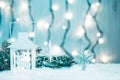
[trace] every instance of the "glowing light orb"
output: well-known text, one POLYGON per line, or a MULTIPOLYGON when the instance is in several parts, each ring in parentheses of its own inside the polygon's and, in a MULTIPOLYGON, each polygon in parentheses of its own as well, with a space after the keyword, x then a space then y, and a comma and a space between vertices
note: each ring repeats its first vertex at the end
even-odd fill
POLYGON ((97 2, 93 4, 92 3, 91 8, 93 8, 94 9, 100 6, 100 4, 101 3, 97 2))
POLYGON ((30 32, 29 35, 29 37, 35 37, 35 33, 34 32, 30 32))
POLYGON ((100 4, 99 2, 95 2, 97 3, 93 3, 91 6, 91 13, 95 15, 98 11, 100 4))
POLYGON ((101 33, 97 33, 96 36, 99 37, 101 36, 101 33))
POLYGON ((67 28, 67 26, 63 25, 62 28, 64 30, 68 29, 67 28))
POLYGON ((5 8, 6 4, 5 2, 1 1, 0 2, 0 6, 1 8, 5 8))
POLYGON ((78 55, 78 51, 76 50, 74 50, 71 52, 73 56, 77 56, 78 55))
POLYGON ((102 53, 100 59, 103 63, 108 63, 111 59, 112 58, 108 55, 104 53, 102 53))
POLYGON ((58 11, 59 7, 57 4, 53 4, 52 7, 53 12, 54 11, 58 11))
POLYGON ((73 13, 71 12, 67 12, 65 15, 65 19, 70 20, 73 18, 73 13))
POLYGON ((37 22, 37 26, 40 30, 44 30, 45 28, 45 30, 49 28, 49 23, 48 22, 44 20, 41 20, 37 22))
POLYGON ((20 10, 21 9, 23 11, 27 11, 28 9, 28 4, 25 2, 21 2, 20 10))
POLYGON ((52 45, 49 52, 51 55, 58 55, 62 53, 62 52, 61 48, 57 45, 52 45))
POLYGON ((98 39, 99 44, 103 44, 104 42, 104 38, 99 38, 99 41, 98 39))
POLYGON ((79 37, 83 37, 85 32, 86 31, 82 28, 78 28, 75 33, 76 36, 79 37))
POLYGON ((11 9, 11 7, 10 6, 6 6, 6 9, 11 9))
POLYGON ((48 42, 46 41, 43 43, 46 47, 48 44, 48 42))
POLYGON ((86 14, 85 25, 85 26, 90 27, 92 27, 96 25, 96 24, 92 16, 88 14, 87 16, 86 14))
POLYGON ((74 0, 67 0, 69 4, 70 4, 74 3, 74 0))
POLYGON ((20 18, 16 18, 16 21, 19 22, 20 20, 20 18))
POLYGON ((97 62, 96 61, 96 59, 94 58, 90 61, 93 63, 97 62))
POLYGON ((93 19, 91 15, 89 13, 87 16, 86 14, 86 19, 89 20, 93 19))
POLYGON ((98 7, 101 5, 99 4, 101 3, 97 2, 94 4, 98 7))

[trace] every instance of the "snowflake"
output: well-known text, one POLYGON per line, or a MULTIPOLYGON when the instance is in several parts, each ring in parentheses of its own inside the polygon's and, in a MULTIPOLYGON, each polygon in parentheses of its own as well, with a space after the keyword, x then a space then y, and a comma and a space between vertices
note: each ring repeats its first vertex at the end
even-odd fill
POLYGON ((81 64, 82 66, 82 70, 85 70, 87 65, 88 64, 92 63, 92 61, 94 58, 93 59, 94 55, 93 54, 88 52, 89 51, 84 51, 82 50, 79 55, 76 56, 76 60, 77 64, 81 64))

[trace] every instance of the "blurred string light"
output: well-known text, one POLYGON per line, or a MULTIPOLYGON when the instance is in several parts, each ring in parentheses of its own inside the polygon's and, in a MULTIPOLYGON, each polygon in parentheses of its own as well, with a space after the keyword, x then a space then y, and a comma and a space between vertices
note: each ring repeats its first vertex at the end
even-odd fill
POLYGON ((8 3, 9 2, 7 2, 3 0, 1 0, 0 3, 0 24, 1 26, 2 18, 2 9, 4 9, 4 11, 9 11, 5 9, 8 9, 10 7, 8 3))
POLYGON ((104 42, 104 38, 99 38, 98 41, 99 44, 103 44, 104 42))
POLYGON ((103 34, 102 30, 99 28, 99 25, 97 20, 96 17, 98 13, 98 9, 100 5, 101 1, 102 0, 99 0, 99 1, 92 4, 92 2, 91 4, 89 0, 87 0, 88 8, 85 14, 83 27, 84 31, 84 36, 87 41, 88 41, 88 45, 83 49, 86 51, 90 49, 92 54, 94 54, 94 60, 96 56, 95 51, 96 50, 94 50, 96 46, 98 43, 103 44, 104 43, 104 39, 102 38, 103 34), (87 37, 86 27, 88 27, 89 26, 96 26, 98 31, 99 31, 96 35, 98 39, 97 39, 96 43, 92 46, 91 47, 91 42, 88 36, 87 37), (92 47, 91 49, 89 48, 92 47))
POLYGON ((35 37, 35 33, 33 32, 29 32, 29 36, 30 38, 34 38, 35 37))
POLYGON ((30 18, 31 20, 32 27, 32 31, 29 33, 32 33, 28 35, 31 37, 32 41, 36 42, 35 41, 35 26, 34 19, 32 14, 31 5, 31 0, 28 0, 28 4, 24 4, 24 5, 27 11, 28 8, 30 18))
POLYGON ((74 0, 68 0, 69 5, 70 4, 73 4, 74 2, 74 0))
MULTIPOLYGON (((52 46, 50 41, 51 37, 51 29, 53 25, 54 21, 54 11, 57 11, 58 9, 58 5, 52 3, 52 0, 49 0, 49 9, 51 16, 51 23, 50 24, 45 20, 41 20, 38 22, 37 23, 37 27, 39 27, 39 29, 44 30, 42 29, 46 29, 48 34, 47 41, 43 42, 44 45, 48 47, 44 49, 43 53, 46 52, 44 53, 49 53, 49 56, 51 54, 51 50, 52 46)), ((52 49, 52 51, 53 51, 53 50, 52 49)), ((55 53, 55 52, 54 51, 54 53, 55 53)), ((50 59, 51 61, 51 58, 50 59)))
POLYGON ((78 27, 75 33, 75 36, 81 38, 83 37, 85 32, 83 28, 79 27, 78 27))
POLYGON ((105 55, 103 55, 101 56, 101 60, 103 63, 107 63, 109 61, 109 57, 105 55))
POLYGON ((9 4, 6 8, 6 9, 10 10, 11 8, 9 4))
POLYGON ((85 25, 86 27, 90 27, 90 28, 95 26, 95 22, 93 18, 90 14, 87 14, 86 16, 85 25))
POLYGON ((37 23, 37 25, 38 29, 43 31, 44 30, 48 30, 49 28, 49 24, 46 20, 42 19, 44 20, 39 20, 37 23))
POLYGON ((73 18, 73 13, 69 11, 67 13, 66 11, 65 18, 65 19, 70 20, 73 18))
POLYGON ((49 49, 47 48, 43 48, 43 52, 42 52, 44 56, 47 52, 48 53, 50 54, 46 54, 49 55, 50 58, 50 60, 52 56, 64 55, 62 50, 61 47, 55 44, 52 44, 49 40, 49 45, 47 41, 46 41, 43 43, 44 45, 49 47, 49 49))
POLYGON ((91 9, 90 13, 93 15, 97 14, 100 6, 100 1, 99 1, 97 2, 96 2, 91 5, 91 9))
MULTIPOLYGON (((64 47, 67 35, 70 29, 71 24, 70 19, 72 18, 70 14, 71 14, 70 12, 67 20, 67 29, 65 29, 65 33, 64 33, 62 41, 60 45, 60 46, 65 53, 72 58, 74 58, 72 56, 64 47), (70 17, 70 18, 69 19, 69 17, 70 17)), ((65 9, 66 7, 66 12, 70 11, 69 10, 69 4, 68 0, 65 0, 65 5, 66 5, 65 9)))
POLYGON ((43 44, 46 46, 48 46, 48 42, 46 40, 43 44))
POLYGON ((5 8, 6 7, 6 3, 4 1, 0 1, 0 8, 5 8))
POLYGON ((96 61, 96 59, 94 58, 90 61, 93 63, 97 62, 96 61))
MULTIPOLYGON (((10 3, 11 10, 10 8, 11 18, 11 22, 14 22, 15 20, 13 8, 14 2, 14 0, 11 0, 11 5, 10 3)), ((11 38, 13 31, 14 27, 14 23, 10 23, 10 27, 9 38, 11 38)))
POLYGON ((67 26, 63 25, 62 28, 64 30, 68 29, 67 28, 67 26))
POLYGON ((1 26, 2 18, 2 11, 6 12, 7 14, 10 9, 10 6, 8 2, 3 0, 1 0, 0 3, 0 24, 1 26))
POLYGON ((101 35, 102 34, 98 32, 96 35, 96 37, 100 37, 101 35))
POLYGON ((0 28, 1 26, 2 18, 1 7, 0 8, 0 28))
POLYGON ((54 11, 58 11, 59 10, 59 6, 57 4, 53 4, 52 7, 53 12, 54 11))
POLYGON ((26 1, 22 1, 20 6, 20 10, 23 11, 27 11, 29 7, 28 6, 30 5, 30 1, 32 0, 28 0, 28 4, 27 1, 27 0, 26 1))
POLYGON ((10 5, 9 5, 8 1, 0 1, 0 9, 5 9, 3 10, 7 11, 10 9, 10 5), (8 10, 6 10, 6 9, 7 9, 8 10))
POLYGON ((88 44, 84 49, 84 51, 86 51, 90 48, 91 44, 91 42, 87 35, 86 28, 86 22, 87 24, 86 20, 89 21, 88 19, 91 19, 91 15, 89 15, 90 8, 91 4, 89 1, 90 0, 87 0, 88 8, 85 14, 83 26, 82 27, 84 31, 84 36, 88 43, 88 44))
POLYGON ((96 18, 98 13, 101 2, 101 0, 98 1, 99 1, 91 5, 91 8, 96 9, 96 11, 95 14, 93 15, 93 17, 96 23, 96 27, 98 31, 98 33, 96 33, 96 36, 97 36, 97 40, 94 45, 92 46, 91 51, 94 54, 94 57, 96 57, 96 54, 95 54, 95 49, 98 44, 103 44, 104 43, 103 32, 100 28, 97 20, 96 18), (97 9, 96 8, 97 8, 97 9))
POLYGON ((51 55, 56 56, 54 55, 59 55, 63 54, 62 51, 62 50, 59 46, 54 44, 55 45, 51 45, 49 51, 50 54, 48 55, 51 55))
POLYGON ((15 21, 20 22, 20 18, 19 17, 15 19, 15 21))
POLYGON ((76 50, 74 50, 70 53, 72 53, 72 56, 78 56, 78 51, 76 50))
POLYGON ((100 55, 100 61, 104 63, 106 63, 110 62, 111 59, 112 61, 112 57, 107 54, 105 53, 107 52, 102 52, 100 55))
MULTIPOLYGON (((54 12, 52 0, 49 0, 49 9, 51 16, 51 23, 49 25, 48 32, 47 43, 48 41, 48 45, 51 37, 51 29, 53 25, 54 21, 54 12)), ((49 47, 48 46, 48 48, 49 48, 49 47)))
POLYGON ((29 9, 28 7, 29 11, 29 15, 32 23, 32 28, 33 26, 32 31, 33 32, 35 32, 35 27, 34 23, 35 25, 33 15, 32 14, 31 5, 30 1, 31 3, 31 0, 28 0, 28 5, 29 9))

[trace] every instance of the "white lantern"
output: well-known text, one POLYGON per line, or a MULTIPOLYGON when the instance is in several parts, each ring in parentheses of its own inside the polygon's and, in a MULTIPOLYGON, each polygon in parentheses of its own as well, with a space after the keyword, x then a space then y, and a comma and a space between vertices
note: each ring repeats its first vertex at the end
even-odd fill
POLYGON ((35 57, 36 53, 35 55, 35 50, 37 47, 37 45, 30 41, 28 38, 29 37, 27 33, 25 32, 20 32, 18 36, 18 39, 9 46, 8 48, 10 48, 10 66, 11 70, 21 70, 26 69, 24 70, 28 69, 26 70, 30 69, 29 70, 35 69, 35 57))

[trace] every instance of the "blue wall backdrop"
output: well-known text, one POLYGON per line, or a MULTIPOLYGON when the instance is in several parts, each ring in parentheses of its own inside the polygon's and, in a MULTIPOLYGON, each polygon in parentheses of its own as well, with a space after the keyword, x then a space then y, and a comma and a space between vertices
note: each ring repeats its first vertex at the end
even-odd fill
POLYGON ((62 43, 65 39, 64 47, 67 52, 71 54, 75 54, 80 53, 80 50, 85 50, 86 47, 88 47, 89 53, 93 53, 96 54, 96 60, 102 62, 120 62, 120 0, 0 0, 0 43, 11 38, 17 38, 18 31, 19 32, 31 32, 35 30, 35 43, 39 45, 41 48, 45 48, 48 43, 62 47, 62 43), (98 39, 98 43, 96 46, 95 44, 98 39), (18 22, 16 23, 11 23, 13 22, 18 22), (32 22, 36 23, 34 24, 34 26, 32 22), (64 40, 62 39, 66 36, 64 40), (94 51, 91 50, 94 48, 94 51), (87 34, 87 39, 86 37, 87 34))

